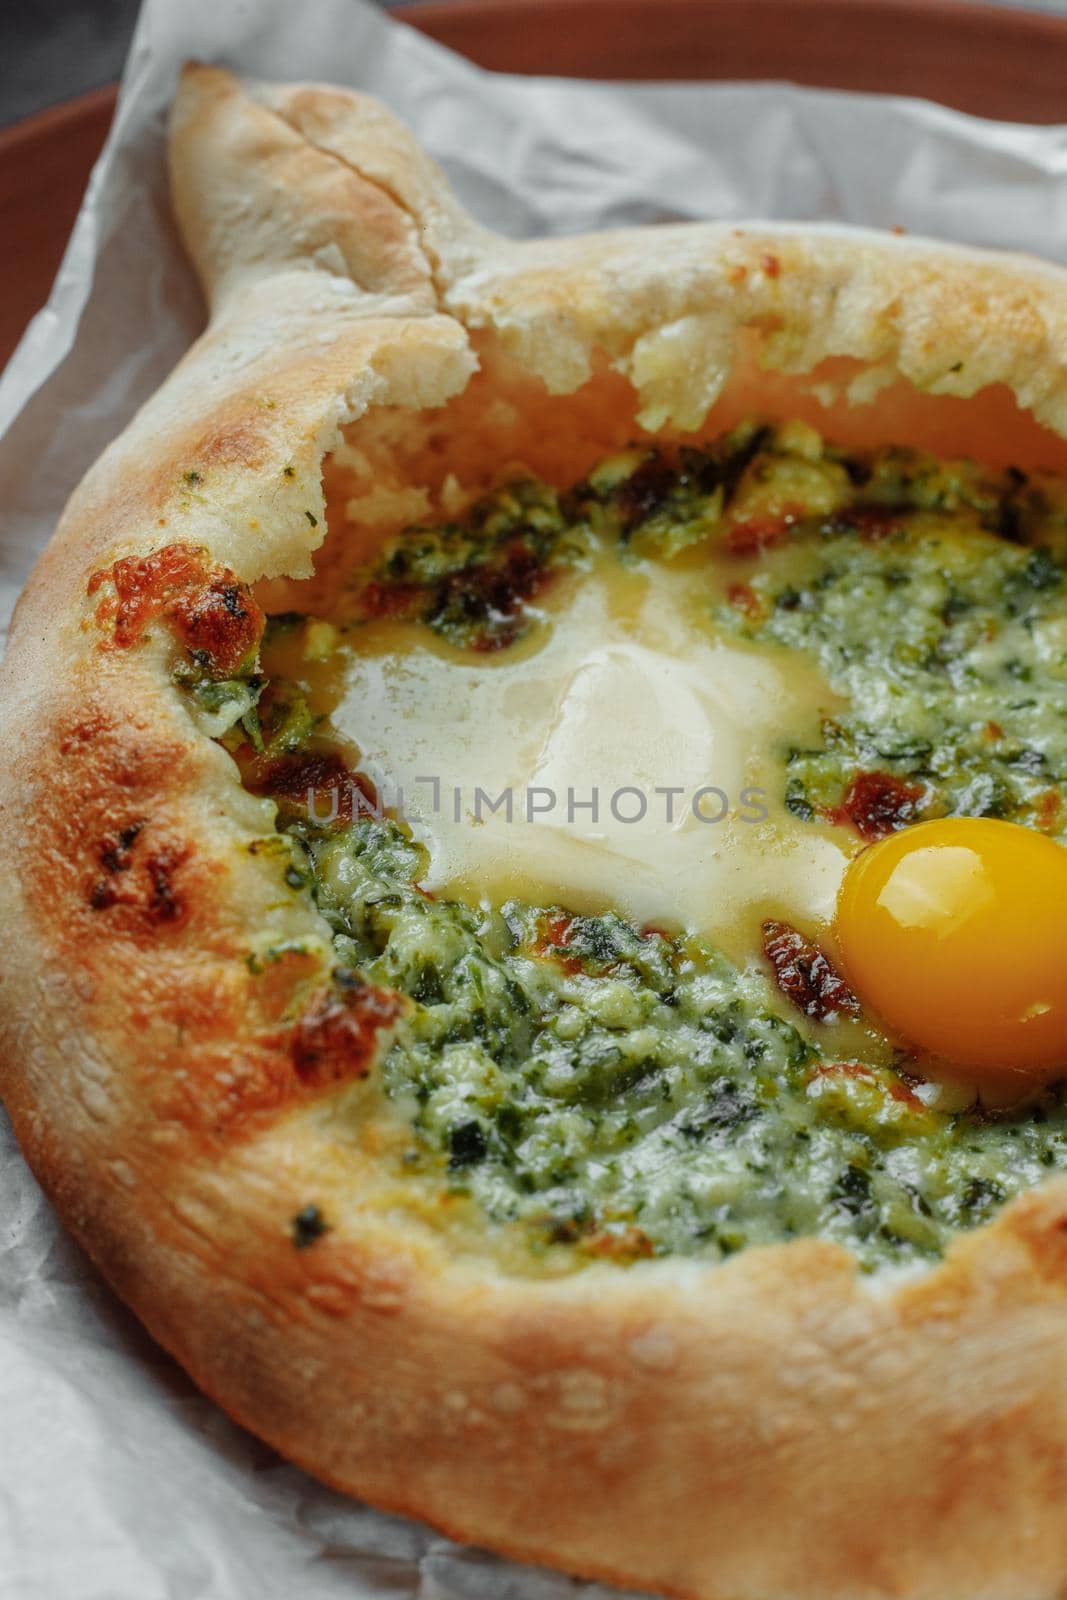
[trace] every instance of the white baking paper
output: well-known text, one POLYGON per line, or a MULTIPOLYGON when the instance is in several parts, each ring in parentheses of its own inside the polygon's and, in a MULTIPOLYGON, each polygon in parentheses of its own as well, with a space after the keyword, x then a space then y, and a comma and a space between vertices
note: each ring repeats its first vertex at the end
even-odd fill
MULTIPOLYGON (((50 302, 32 326, 0 382, 0 624, 5 626, 14 596, 80 474, 161 380, 201 326, 201 303, 170 223, 163 165, 163 121, 181 60, 198 56, 267 79, 318 78, 372 90, 403 116, 442 164, 464 202, 483 222, 515 235, 704 216, 841 219, 1067 258, 1067 129, 991 125, 925 103, 815 92, 782 86, 618 86, 485 75, 359 0, 147 0, 133 45, 115 126, 95 174, 50 302)), ((421 1600, 588 1600, 605 1592, 456 1547, 419 1526, 370 1511, 323 1488, 229 1423, 150 1342, 58 1227, 0 1117, 0 1597, 4 1600, 324 1600, 416 1596, 421 1600)))

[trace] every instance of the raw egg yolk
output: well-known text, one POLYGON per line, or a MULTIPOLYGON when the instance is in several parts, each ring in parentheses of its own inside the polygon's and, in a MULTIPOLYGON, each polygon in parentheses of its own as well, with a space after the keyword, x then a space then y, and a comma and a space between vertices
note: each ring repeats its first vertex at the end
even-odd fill
POLYGON ((891 1031, 924 1052, 987 1075, 1019 1074, 1046 1079, 1067 1066, 1067 848, 1025 827, 996 820, 954 818, 913 825, 862 851, 847 868, 836 906, 836 934, 845 975, 863 1003, 891 1031))

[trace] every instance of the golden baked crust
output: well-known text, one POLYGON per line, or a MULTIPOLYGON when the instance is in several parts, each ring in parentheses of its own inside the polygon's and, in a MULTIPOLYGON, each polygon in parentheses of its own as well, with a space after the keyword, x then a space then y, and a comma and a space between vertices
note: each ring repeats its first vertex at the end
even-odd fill
POLYGON ((243 790, 230 757, 201 733, 171 681, 168 632, 150 624, 137 648, 116 648, 107 574, 116 560, 187 545, 247 582, 307 574, 325 531, 321 458, 375 417, 411 417, 393 441, 398 462, 427 414, 498 448, 487 402, 507 397, 505 433, 528 427, 548 468, 646 428, 715 428, 753 409, 805 414, 846 442, 893 439, 1051 467, 1067 465, 1067 275, 1043 264, 839 228, 701 226, 515 245, 485 234, 460 213, 436 170, 381 106, 338 89, 242 87, 220 70, 191 68, 175 105, 172 139, 174 205, 212 306, 208 332, 85 478, 19 603, 0 685, 0 1085, 25 1153, 68 1225, 151 1331, 229 1413, 317 1475, 364 1498, 517 1557, 700 1600, 1049 1600, 1067 1593, 1067 1180, 1018 1200, 926 1274, 861 1279, 847 1251, 813 1241, 751 1251, 719 1267, 667 1261, 595 1265, 562 1280, 520 1275, 407 1210, 381 1177, 372 1141, 344 1142, 329 1114, 338 1086, 300 1071, 295 1038, 322 1002, 330 961, 327 928, 298 895, 278 905, 275 872, 247 847, 273 828, 273 807, 243 790), (306 947, 263 983, 245 958, 266 937, 306 947), (290 1220, 313 1198, 331 1223, 312 1249, 294 1249, 290 1220))

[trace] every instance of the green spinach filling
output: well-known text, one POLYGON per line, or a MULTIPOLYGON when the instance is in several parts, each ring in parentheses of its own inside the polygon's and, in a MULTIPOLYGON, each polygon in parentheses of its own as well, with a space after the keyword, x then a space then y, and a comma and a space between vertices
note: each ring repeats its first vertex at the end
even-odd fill
MULTIPOLYGON (((671 1252, 721 1258, 749 1245, 813 1234, 850 1244, 865 1266, 939 1254, 955 1231, 976 1224, 1067 1161, 1067 1116, 1059 1083, 1012 1114, 938 1110, 894 1068, 840 1059, 788 1004, 765 962, 739 968, 697 936, 636 928, 618 915, 574 916, 565 906, 469 905, 423 894, 424 850, 395 819, 361 812, 321 825, 288 794, 280 815, 295 852, 288 882, 308 885, 334 933, 338 962, 413 1002, 381 1067, 381 1085, 411 1129, 405 1165, 520 1231, 529 1247, 626 1258, 671 1252)), ((592 549, 614 549, 620 562, 689 560, 694 583, 706 583, 708 626, 815 660, 844 705, 812 748, 781 748, 781 798, 801 819, 847 821, 867 838, 924 817, 952 814, 1006 817, 1059 835, 1067 758, 1067 623, 1063 599, 1067 538, 1067 486, 1048 476, 997 474, 896 449, 859 457, 825 445, 807 426, 744 427, 701 450, 635 449, 605 462, 565 494, 534 480, 505 486, 476 504, 465 523, 406 530, 348 584, 332 624, 287 616, 268 630, 264 670, 270 675, 271 639, 302 628, 317 651, 356 648, 364 621, 388 615, 419 622, 462 650, 510 649, 539 619, 536 602, 562 567, 579 567, 592 549)), ((228 747, 262 762, 330 744, 329 722, 309 711, 305 685, 273 675, 268 690, 192 686, 232 709, 228 747)))
POLYGON ((584 917, 517 904, 478 909, 425 899, 414 886, 423 865, 421 853, 391 821, 366 818, 327 832, 298 825, 320 906, 334 930, 339 959, 377 982, 403 990, 416 1004, 382 1067, 384 1087, 411 1119, 412 1159, 454 1190, 469 1193, 495 1221, 521 1223, 533 1248, 569 1241, 594 1254, 698 1253, 723 1257, 747 1245, 813 1234, 851 1244, 865 1263, 939 1252, 955 1228, 972 1225, 1067 1158, 1067 1125, 1056 1090, 1018 1119, 992 1120, 975 1111, 952 1117, 926 1108, 890 1069, 845 1067, 826 1059, 789 1019, 765 972, 737 969, 701 940, 640 933, 618 916, 584 917))
POLYGON ((754 577, 750 586, 758 602, 747 614, 724 604, 716 614, 720 626, 814 655, 832 688, 848 700, 849 711, 825 722, 818 746, 787 750, 786 804, 802 818, 835 811, 851 778, 874 769, 895 775, 916 790, 907 820, 946 815, 998 817, 1061 831, 1060 791, 1067 774, 1067 711, 1062 569, 1048 547, 1022 548, 956 520, 949 530, 940 516, 916 511, 872 541, 826 527, 799 540, 785 558, 754 577))

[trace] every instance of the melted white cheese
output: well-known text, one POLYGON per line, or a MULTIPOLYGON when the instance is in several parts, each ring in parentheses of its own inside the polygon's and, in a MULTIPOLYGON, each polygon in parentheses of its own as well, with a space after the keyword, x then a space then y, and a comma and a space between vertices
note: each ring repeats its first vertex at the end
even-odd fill
POLYGON ((782 651, 758 651, 713 636, 707 578, 654 565, 621 571, 614 559, 572 579, 532 641, 495 656, 453 652, 416 626, 384 622, 360 629, 335 724, 360 749, 363 766, 391 799, 400 786, 406 815, 430 853, 426 889, 469 900, 515 897, 582 910, 617 909, 640 924, 684 926, 743 956, 753 951, 753 922, 768 914, 814 929, 828 921, 846 862, 845 841, 794 819, 782 805, 781 747, 813 735, 835 699, 811 667, 782 651))

